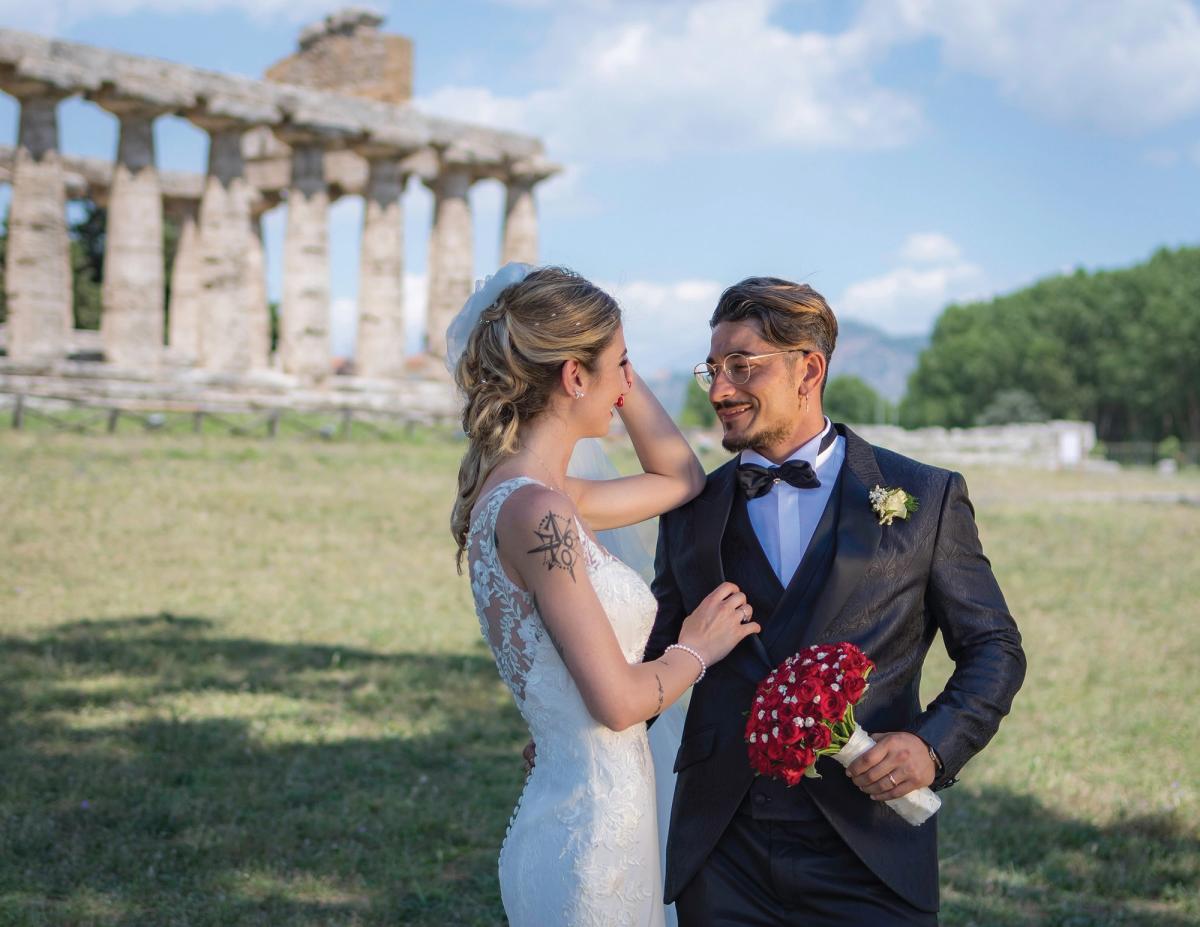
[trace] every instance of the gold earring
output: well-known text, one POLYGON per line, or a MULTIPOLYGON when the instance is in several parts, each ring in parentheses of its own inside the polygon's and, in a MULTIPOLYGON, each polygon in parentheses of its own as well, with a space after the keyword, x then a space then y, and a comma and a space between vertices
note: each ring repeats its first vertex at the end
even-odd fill
POLYGON ((803 404, 803 411, 807 412, 809 409, 809 398, 807 393, 802 394, 803 404))

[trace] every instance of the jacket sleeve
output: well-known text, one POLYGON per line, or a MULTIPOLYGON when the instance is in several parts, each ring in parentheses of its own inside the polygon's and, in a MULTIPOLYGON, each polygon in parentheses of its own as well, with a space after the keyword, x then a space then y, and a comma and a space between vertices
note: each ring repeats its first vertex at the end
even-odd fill
POLYGON ((670 551, 673 520, 673 513, 667 513, 660 517, 655 563, 655 576, 651 587, 658 604, 657 615, 649 637, 644 656, 645 661, 657 660, 669 645, 677 642, 683 621, 686 616, 682 598, 673 569, 670 551))
POLYGON ((943 499, 926 596, 926 609, 942 633, 947 651, 956 666, 945 688, 908 729, 933 746, 942 762, 943 770, 932 786, 936 789, 952 784, 963 765, 988 743, 997 730, 1023 680, 1027 666, 1020 635, 982 548, 964 479, 959 473, 952 473, 943 499))

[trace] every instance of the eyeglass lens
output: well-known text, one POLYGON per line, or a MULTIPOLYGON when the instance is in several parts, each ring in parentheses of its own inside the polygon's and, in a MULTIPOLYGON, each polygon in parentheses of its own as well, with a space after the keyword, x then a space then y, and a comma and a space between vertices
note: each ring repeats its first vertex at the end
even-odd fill
POLYGON ((720 367, 706 363, 697 365, 694 372, 700 385, 706 389, 711 386, 715 379, 717 370, 723 369, 730 382, 739 385, 748 381, 752 368, 747 356, 740 354, 730 354, 723 361, 720 367))

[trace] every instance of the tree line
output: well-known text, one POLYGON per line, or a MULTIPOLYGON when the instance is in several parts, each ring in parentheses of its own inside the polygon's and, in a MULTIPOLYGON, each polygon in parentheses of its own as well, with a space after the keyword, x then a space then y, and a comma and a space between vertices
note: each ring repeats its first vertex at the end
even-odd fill
POLYGON ((1163 249, 1142 264, 1126 269, 1076 273, 1046 279, 1020 291, 985 302, 948 307, 938 319, 930 341, 909 381, 899 414, 904 426, 940 425, 962 428, 1005 416, 996 412, 1024 406, 1026 416, 1091 420, 1103 441, 1200 441, 1200 248, 1163 249))

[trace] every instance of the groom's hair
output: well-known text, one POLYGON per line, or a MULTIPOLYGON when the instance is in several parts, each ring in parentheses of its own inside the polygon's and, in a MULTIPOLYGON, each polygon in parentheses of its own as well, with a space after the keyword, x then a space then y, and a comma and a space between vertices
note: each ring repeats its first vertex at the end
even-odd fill
POLYGON ((782 349, 802 348, 821 352, 829 364, 837 341, 838 327, 836 318, 823 296, 809 286, 774 277, 749 277, 731 286, 724 291, 710 320, 710 328, 715 328, 719 323, 752 320, 758 323, 764 339, 782 349))

